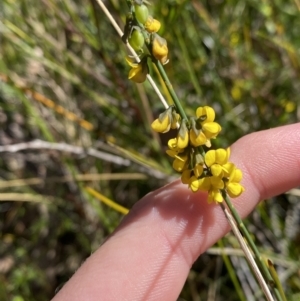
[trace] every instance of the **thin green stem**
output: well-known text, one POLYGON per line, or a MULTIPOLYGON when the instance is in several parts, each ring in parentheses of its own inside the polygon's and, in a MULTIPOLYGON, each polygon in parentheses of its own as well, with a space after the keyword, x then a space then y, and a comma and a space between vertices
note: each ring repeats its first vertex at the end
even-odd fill
POLYGON ((279 278, 275 268, 272 261, 269 258, 268 261, 268 265, 270 273, 274 281, 276 286, 278 289, 279 293, 282 298, 283 301, 287 301, 287 299, 285 295, 284 291, 279 278))
POLYGON ((178 112, 183 120, 188 120, 188 119, 177 95, 164 69, 164 68, 160 62, 155 59, 154 62, 158 69, 162 77, 171 96, 178 111, 178 112))
MULTIPOLYGON (((256 261, 263 275, 267 280, 269 283, 273 283, 273 279, 269 271, 263 261, 259 251, 256 246, 251 236, 239 215, 232 203, 226 192, 227 191, 222 190, 222 194, 224 199, 238 226, 240 230, 243 234, 255 256, 256 261)), ((275 294, 277 298, 279 301, 283 301, 279 292, 276 288, 274 288, 275 294)))
POLYGON ((255 260, 251 251, 246 243, 246 242, 232 215, 228 210, 228 206, 227 206, 222 202, 220 205, 228 221, 235 236, 239 242, 240 246, 244 253, 249 265, 251 268, 259 284, 263 291, 265 296, 268 301, 274 301, 273 297, 270 291, 270 289, 266 282, 266 280, 263 276, 255 260))

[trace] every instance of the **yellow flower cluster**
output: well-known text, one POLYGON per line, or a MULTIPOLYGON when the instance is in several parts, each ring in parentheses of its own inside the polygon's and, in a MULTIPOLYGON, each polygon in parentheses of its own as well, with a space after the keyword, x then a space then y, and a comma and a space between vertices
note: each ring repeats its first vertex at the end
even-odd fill
POLYGON ((229 162, 230 153, 230 149, 221 149, 207 151, 204 155, 200 148, 205 145, 207 147, 211 146, 211 140, 217 137, 221 130, 221 126, 215 121, 215 111, 210 106, 198 107, 196 113, 197 118, 191 118, 188 120, 181 120, 174 107, 170 107, 155 120, 151 125, 154 130, 158 132, 164 133, 170 130, 170 128, 176 128, 176 125, 180 123, 180 127, 176 138, 169 139, 167 154, 174 159, 173 163, 173 167, 176 171, 181 173, 181 179, 182 183, 187 184, 194 193, 199 190, 204 191, 208 191, 208 202, 223 202, 222 192, 227 192, 230 197, 238 197, 245 190, 240 183, 242 176, 242 172, 231 162, 229 162))
POLYGON ((222 202, 223 200, 221 190, 226 190, 230 197, 238 197, 244 190, 243 186, 239 183, 242 178, 242 172, 232 163, 228 161, 230 154, 230 148, 226 149, 209 150, 205 155, 203 164, 198 164, 192 169, 187 169, 182 172, 182 182, 188 184, 192 191, 196 191, 200 190, 204 191, 208 191, 208 202, 222 202))
POLYGON ((125 43, 128 41, 131 47, 136 51, 141 61, 136 63, 127 59, 127 63, 132 67, 129 73, 128 78, 137 83, 141 83, 145 81, 148 73, 149 73, 149 69, 147 65, 147 57, 150 57, 153 61, 156 60, 163 64, 168 64, 168 48, 166 40, 157 34, 161 26, 161 23, 150 15, 147 6, 141 1, 135 1, 131 9, 131 13, 129 13, 126 19, 126 22, 122 39, 125 43), (145 42, 150 54, 144 54, 144 48, 145 42))

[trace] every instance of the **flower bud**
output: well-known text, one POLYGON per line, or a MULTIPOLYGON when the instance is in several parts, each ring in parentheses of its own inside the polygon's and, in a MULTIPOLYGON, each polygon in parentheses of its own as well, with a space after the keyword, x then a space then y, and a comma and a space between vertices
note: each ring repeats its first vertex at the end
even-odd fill
POLYGON ((180 127, 177 137, 177 147, 183 149, 187 147, 189 142, 189 134, 185 121, 182 121, 180 127))
POLYGON ((145 81, 149 72, 149 70, 147 62, 147 58, 146 56, 138 63, 134 62, 131 57, 126 57, 126 60, 128 64, 132 67, 130 71, 129 72, 128 78, 133 81, 137 83, 141 83, 145 81))
POLYGON ((146 30, 150 33, 154 33, 158 32, 159 28, 160 30, 161 24, 158 20, 157 20, 152 17, 153 16, 148 16, 148 19, 146 21, 144 25, 146 30))
POLYGON ((148 7, 143 4, 140 5, 136 4, 134 5, 135 11, 135 16, 138 22, 144 25, 147 20, 149 15, 148 7))
POLYGON ((172 112, 170 108, 167 109, 167 110, 160 114, 158 119, 154 120, 151 125, 152 129, 157 132, 164 133, 168 132, 170 130, 171 124, 172 112))
POLYGON ((163 64, 164 64, 167 62, 168 58, 167 59, 168 52, 167 41, 163 38, 161 37, 157 34, 156 33, 152 42, 152 52, 153 56, 163 64))
POLYGON ((137 83, 142 83, 146 80, 148 72, 149 72, 147 64, 139 63, 136 68, 132 68, 129 73, 128 78, 129 79, 137 83))
POLYGON ((171 127, 172 129, 176 129, 177 127, 177 121, 178 123, 180 119, 180 115, 177 113, 176 112, 174 109, 172 112, 172 118, 171 127))
POLYGON ((139 51, 143 46, 145 41, 142 32, 139 30, 133 30, 132 34, 131 35, 128 40, 128 41, 131 46, 135 51, 139 51))

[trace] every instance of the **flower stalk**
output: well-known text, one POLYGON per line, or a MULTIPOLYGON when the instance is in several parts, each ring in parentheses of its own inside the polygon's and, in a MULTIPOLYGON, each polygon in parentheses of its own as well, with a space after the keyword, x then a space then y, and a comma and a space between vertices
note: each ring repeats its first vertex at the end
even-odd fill
POLYGON ((188 119, 177 95, 165 71, 163 66, 159 61, 155 60, 154 63, 159 71, 160 74, 164 81, 169 93, 170 93, 171 96, 177 109, 179 114, 180 114, 182 119, 187 120, 189 120, 188 119))

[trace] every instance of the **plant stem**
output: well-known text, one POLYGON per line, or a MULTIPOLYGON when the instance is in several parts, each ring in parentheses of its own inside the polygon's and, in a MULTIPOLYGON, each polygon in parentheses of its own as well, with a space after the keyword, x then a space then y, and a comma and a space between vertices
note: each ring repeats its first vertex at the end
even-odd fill
MULTIPOLYGON (((263 275, 268 282, 272 284, 273 280, 266 266, 263 261, 259 251, 256 246, 243 222, 227 194, 226 191, 222 190, 222 195, 227 205, 235 220, 238 227, 243 234, 255 256, 256 261, 261 270, 263 275)), ((282 299, 277 289, 275 288, 274 287, 275 294, 278 300, 282 301, 282 299)))
POLYGON ((253 271, 268 301, 274 301, 274 300, 267 284, 264 278, 261 273, 260 269, 258 268, 257 264, 254 259, 252 254, 238 228, 238 226, 234 220, 232 215, 229 211, 228 213, 228 208, 223 204, 225 203, 220 203, 220 205, 231 227, 234 234, 238 240, 247 260, 253 271))
POLYGON ((188 119, 183 108, 171 83, 162 65, 159 61, 155 59, 154 62, 160 73, 171 96, 178 111, 178 112, 183 120, 188 120, 188 119))
POLYGON ((268 264, 269 270, 273 280, 274 280, 275 284, 278 289, 278 291, 283 301, 287 301, 287 299, 285 295, 284 291, 279 278, 275 268, 272 261, 269 258, 268 260, 268 264))

